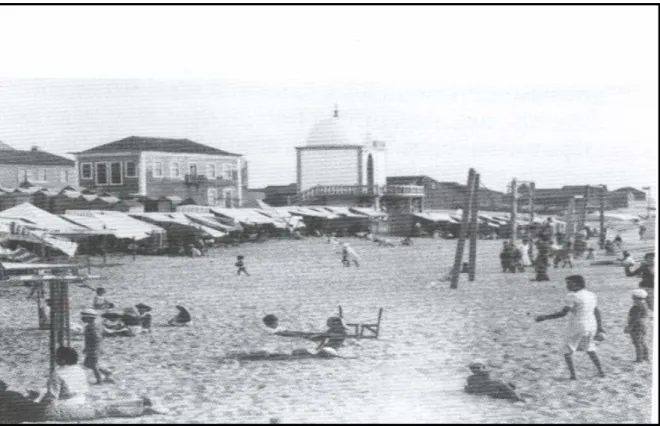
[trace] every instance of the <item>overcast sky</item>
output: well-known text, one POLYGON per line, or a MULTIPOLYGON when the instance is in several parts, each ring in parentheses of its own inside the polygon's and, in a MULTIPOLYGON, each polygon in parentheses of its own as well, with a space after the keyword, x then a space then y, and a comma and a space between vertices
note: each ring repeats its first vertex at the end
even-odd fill
POLYGON ((295 146, 303 145, 314 123, 331 116, 334 105, 339 104, 340 115, 357 131, 368 131, 388 145, 387 175, 425 174, 442 181, 466 181, 468 167, 477 168, 486 187, 503 191, 512 177, 536 181, 537 187, 604 183, 610 187, 658 185, 658 16, 656 7, 505 7, 249 7, 77 7, 3 7, 0 21, 0 140, 22 150, 34 145, 61 155, 133 135, 187 138, 225 150, 244 154, 250 165, 249 187, 295 182, 295 146))

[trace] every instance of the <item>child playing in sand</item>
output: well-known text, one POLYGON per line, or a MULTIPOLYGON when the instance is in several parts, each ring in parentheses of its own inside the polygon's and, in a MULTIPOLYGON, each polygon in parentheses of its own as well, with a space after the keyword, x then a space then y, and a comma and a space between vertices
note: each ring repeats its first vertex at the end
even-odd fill
POLYGON ((106 290, 102 287, 96 288, 96 295, 93 300, 92 307, 96 310, 102 310, 114 308, 114 304, 108 301, 104 296, 106 294, 106 290))
POLYGON ((630 334, 635 349, 636 357, 635 362, 649 361, 648 347, 645 341, 646 329, 645 321, 648 316, 648 311, 646 299, 648 293, 642 289, 637 289, 632 292, 633 305, 629 311, 627 325, 624 332, 630 334))
POLYGON ((596 367, 600 377, 605 377, 596 350, 595 341, 599 341, 604 339, 600 312, 597 306, 597 299, 595 294, 587 290, 584 278, 580 275, 572 275, 565 278, 568 291, 569 291, 564 308, 555 314, 537 316, 535 321, 539 322, 551 319, 561 318, 570 313, 571 315, 565 342, 566 351, 565 355, 565 361, 569 370, 571 380, 576 380, 576 376, 573 361, 573 352, 585 350, 596 367))
POLYGON ((135 307, 138 311, 140 322, 142 332, 151 332, 152 318, 150 311, 151 311, 151 307, 143 303, 138 303, 135 307))
POLYGON ((81 314, 81 320, 85 323, 84 336, 84 347, 83 352, 85 355, 85 359, 83 365, 93 371, 98 384, 102 384, 102 375, 105 376, 105 381, 111 383, 112 383, 112 379, 110 379, 111 373, 109 370, 101 368, 99 365, 99 360, 101 352, 101 346, 102 336, 95 322, 98 314, 95 310, 89 309, 84 309, 81 314))
POLYGON ((352 260, 356 267, 360 267, 358 261, 359 257, 353 248, 347 243, 342 243, 342 264, 347 267, 350 266, 350 261, 352 260))
POLYGON ((595 260, 594 249, 590 247, 587 250, 587 255, 586 259, 589 260, 595 260))
POLYGON ((244 264, 244 256, 242 255, 238 255, 237 257, 237 261, 234 265, 238 268, 237 273, 237 275, 240 275, 242 271, 243 272, 248 276, 250 275, 247 271, 244 264))
POLYGON ((491 379, 490 374, 484 362, 479 360, 475 360, 467 366, 473 374, 467 378, 467 384, 464 389, 467 393, 479 395, 487 395, 493 398, 502 399, 507 399, 516 402, 525 400, 516 393, 514 384, 508 384, 500 380, 491 379))

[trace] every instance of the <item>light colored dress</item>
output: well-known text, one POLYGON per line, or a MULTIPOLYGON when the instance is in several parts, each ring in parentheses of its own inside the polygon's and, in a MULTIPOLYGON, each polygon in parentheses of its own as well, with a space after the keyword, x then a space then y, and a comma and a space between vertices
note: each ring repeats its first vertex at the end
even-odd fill
POLYGON ((529 256, 529 251, 530 247, 529 244, 522 244, 517 248, 520 250, 522 257, 521 256, 521 261, 522 265, 526 267, 531 266, 533 265, 529 256))
POLYGON ((571 353, 577 351, 595 351, 596 347, 593 339, 597 331, 597 323, 594 311, 597 305, 597 299, 595 294, 585 289, 569 293, 566 298, 566 306, 570 308, 570 318, 567 331, 566 340, 566 347, 571 353))

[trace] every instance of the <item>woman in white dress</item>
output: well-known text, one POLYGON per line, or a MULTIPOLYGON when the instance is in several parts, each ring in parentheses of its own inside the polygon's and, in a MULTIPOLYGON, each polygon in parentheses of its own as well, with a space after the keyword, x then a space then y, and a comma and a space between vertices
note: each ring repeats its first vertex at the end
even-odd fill
POLYGON ((520 251, 522 256, 521 258, 521 262, 524 267, 527 267, 532 266, 532 262, 530 258, 530 250, 531 246, 528 240, 527 239, 523 239, 521 244, 518 248, 520 251))

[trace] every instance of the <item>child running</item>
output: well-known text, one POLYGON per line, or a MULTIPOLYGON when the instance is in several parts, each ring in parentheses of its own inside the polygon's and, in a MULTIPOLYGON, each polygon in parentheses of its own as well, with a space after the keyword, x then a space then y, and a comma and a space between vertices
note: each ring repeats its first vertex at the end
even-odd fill
POLYGON ((237 273, 240 277, 241 272, 243 272, 248 276, 250 276, 245 267, 244 260, 243 261, 244 257, 243 255, 238 255, 237 257, 237 261, 235 264, 236 267, 238 267, 237 273))
POLYGON ((647 300, 647 292, 642 289, 637 289, 632 292, 633 305, 629 311, 627 325, 624 332, 630 334, 635 349, 636 357, 635 362, 640 362, 649 361, 649 354, 647 345, 645 341, 646 329, 645 321, 648 316, 647 300))

